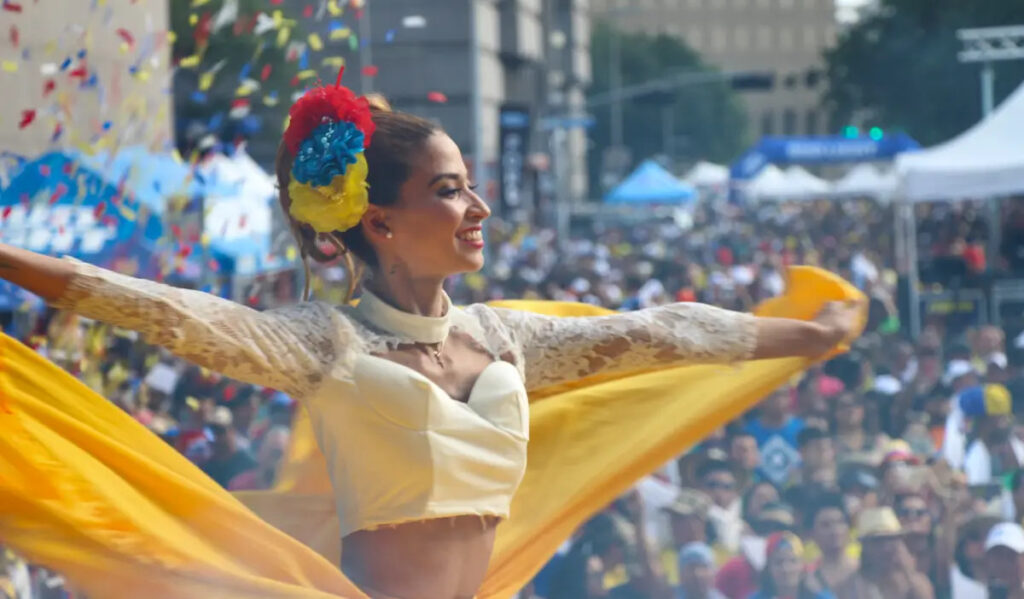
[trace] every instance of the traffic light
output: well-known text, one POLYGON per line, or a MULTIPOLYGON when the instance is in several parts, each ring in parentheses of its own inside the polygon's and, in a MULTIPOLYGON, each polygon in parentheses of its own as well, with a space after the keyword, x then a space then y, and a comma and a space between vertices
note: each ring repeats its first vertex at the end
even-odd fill
POLYGON ((877 141, 881 140, 884 136, 884 132, 881 128, 877 127, 872 127, 869 132, 869 136, 872 140, 877 141))
POLYGON ((843 136, 849 139, 854 139, 860 136, 860 131, 858 127, 850 125, 843 128, 843 136))

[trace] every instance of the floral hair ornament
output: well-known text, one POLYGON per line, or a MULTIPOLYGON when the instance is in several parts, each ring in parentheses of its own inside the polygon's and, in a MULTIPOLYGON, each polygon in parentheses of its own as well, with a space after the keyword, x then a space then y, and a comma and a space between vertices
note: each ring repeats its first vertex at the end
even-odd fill
POLYGON ((284 134, 285 145, 294 158, 288 190, 291 202, 288 211, 296 220, 309 225, 318 233, 345 231, 357 225, 368 207, 367 163, 364 156, 365 148, 369 146, 375 129, 366 97, 358 97, 349 89, 341 85, 342 66, 334 86, 319 86, 308 91, 290 108, 288 125, 284 134))

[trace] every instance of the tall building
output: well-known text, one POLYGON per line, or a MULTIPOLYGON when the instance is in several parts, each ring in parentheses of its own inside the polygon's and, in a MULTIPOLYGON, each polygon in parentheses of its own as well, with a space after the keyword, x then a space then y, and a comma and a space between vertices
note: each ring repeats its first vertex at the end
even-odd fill
POLYGON ((745 90, 741 92, 748 113, 749 131, 753 139, 766 135, 822 134, 827 132, 828 119, 821 106, 824 89, 823 52, 835 44, 837 28, 835 0, 591 0, 595 18, 605 18, 622 30, 677 36, 704 56, 705 61, 727 72, 765 72, 774 74, 774 87, 769 90, 745 90))
POLYGON ((133 0, 108 0, 104 2, 72 0, 61 2, 5 2, 5 10, 0 11, 0 80, 4 88, 4 110, 0 120, 0 156, 35 157, 49 148, 89 146, 98 149, 137 144, 157 149, 171 142, 171 99, 168 92, 169 82, 168 4, 163 0, 140 2, 133 0))
MULTIPOLYGON (((554 197, 582 198, 586 195, 585 136, 579 129, 552 131, 545 127, 549 117, 583 113, 585 89, 589 83, 589 5, 584 0, 368 0, 359 19, 350 7, 341 18, 323 20, 323 39, 329 39, 329 29, 344 25, 361 37, 358 51, 341 53, 347 60, 346 83, 358 91, 383 93, 396 108, 437 120, 459 145, 481 179, 485 196, 510 215, 523 218, 546 209, 543 203, 554 197), (561 188, 554 188, 554 168, 565 174, 561 188), (479 171, 473 160, 480 157, 479 171)), ((323 72, 323 80, 333 80, 333 75, 323 72)), ((295 7, 309 3, 292 1, 295 7)))

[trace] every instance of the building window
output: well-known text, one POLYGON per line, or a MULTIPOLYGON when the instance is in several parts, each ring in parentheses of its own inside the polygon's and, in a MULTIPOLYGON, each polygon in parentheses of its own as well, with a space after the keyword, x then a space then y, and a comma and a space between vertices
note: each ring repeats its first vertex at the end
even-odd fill
POLYGON ((770 110, 766 110, 761 116, 760 123, 761 135, 766 136, 770 136, 775 134, 775 124, 774 113, 770 110))
POLYGON ((704 45, 704 30, 698 27, 693 27, 689 32, 687 36, 687 41, 692 48, 700 50, 704 45))
POLYGON ((794 40, 793 31, 788 28, 783 28, 779 30, 779 46, 781 50, 792 50, 794 45, 794 40))
POLYGON ((726 29, 722 27, 715 27, 712 32, 712 47, 714 51, 724 51, 728 46, 728 33, 726 29))
POLYGON ((796 133, 797 123, 797 116, 795 110, 788 108, 783 111, 783 118, 782 129, 783 135, 793 135, 796 133))
POLYGON ((818 30, 815 26, 807 25, 803 31, 803 44, 806 49, 813 50, 818 47, 818 35, 817 37, 818 30))
POLYGON ((818 114, 816 110, 811 109, 806 113, 805 132, 808 135, 818 135, 818 114))
POLYGON ((750 45, 750 32, 747 27, 739 26, 734 30, 734 40, 733 44, 736 49, 741 50, 747 50, 750 45))

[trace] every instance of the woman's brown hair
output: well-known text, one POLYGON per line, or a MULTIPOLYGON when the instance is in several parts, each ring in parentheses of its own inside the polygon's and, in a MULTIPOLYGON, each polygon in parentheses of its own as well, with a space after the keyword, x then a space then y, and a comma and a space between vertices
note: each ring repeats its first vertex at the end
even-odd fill
MULTIPOLYGON (((442 129, 434 123, 418 116, 393 110, 385 98, 378 95, 368 95, 372 118, 376 128, 370 146, 366 148, 364 154, 368 167, 369 203, 380 206, 390 206, 398 201, 401 187, 409 177, 413 158, 430 136, 442 129)), ((282 140, 278 149, 275 165, 281 207, 290 224, 306 270, 306 279, 304 297, 308 300, 310 279, 308 258, 324 263, 333 261, 342 256, 345 260, 350 279, 349 296, 353 294, 359 278, 356 267, 351 258, 352 254, 371 270, 379 267, 379 261, 360 224, 346 231, 318 235, 310 225, 296 221, 290 214, 290 199, 288 188, 294 156, 290 154, 282 140), (327 251, 320 242, 325 242, 334 247, 335 251, 327 251)))

